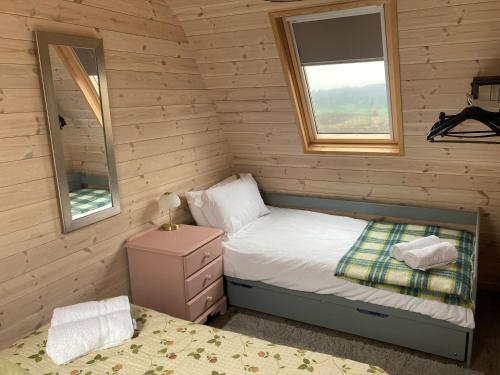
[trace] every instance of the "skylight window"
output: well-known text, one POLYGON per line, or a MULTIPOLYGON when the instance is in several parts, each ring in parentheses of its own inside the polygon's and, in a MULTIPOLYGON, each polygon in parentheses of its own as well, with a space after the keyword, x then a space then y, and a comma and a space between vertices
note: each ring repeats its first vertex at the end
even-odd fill
POLYGON ((402 138, 399 85, 399 62, 397 56, 397 41, 395 35, 395 11, 392 1, 382 3, 364 1, 271 13, 271 17, 292 97, 295 107, 306 152, 332 152, 396 154, 402 154, 402 138))

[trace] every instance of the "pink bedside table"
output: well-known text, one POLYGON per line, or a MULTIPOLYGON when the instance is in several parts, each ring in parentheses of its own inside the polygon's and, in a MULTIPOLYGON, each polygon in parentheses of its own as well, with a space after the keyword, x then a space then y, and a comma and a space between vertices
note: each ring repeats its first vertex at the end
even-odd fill
POLYGON ((221 240, 223 232, 218 229, 185 225, 181 225, 181 229, 174 231, 164 231, 156 227, 131 237, 127 242, 128 258, 131 283, 132 299, 135 304, 153 309, 179 318, 203 324, 209 315, 224 314, 226 310, 226 302, 222 278, 223 270, 221 240))

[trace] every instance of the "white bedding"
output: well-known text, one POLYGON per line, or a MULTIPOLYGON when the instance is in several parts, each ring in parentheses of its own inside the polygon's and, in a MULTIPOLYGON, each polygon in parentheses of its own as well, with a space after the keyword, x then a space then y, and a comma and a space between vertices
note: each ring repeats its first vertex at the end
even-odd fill
POLYGON ((329 215, 307 211, 270 207, 271 213, 256 220, 225 239, 223 245, 224 275, 247 280, 259 281, 272 285, 289 289, 322 294, 331 294, 349 299, 362 301, 419 313, 469 328, 474 328, 474 318, 472 310, 462 307, 400 294, 352 283, 334 276, 335 269, 338 261, 350 248, 362 232, 366 225, 366 221, 345 217, 329 215))

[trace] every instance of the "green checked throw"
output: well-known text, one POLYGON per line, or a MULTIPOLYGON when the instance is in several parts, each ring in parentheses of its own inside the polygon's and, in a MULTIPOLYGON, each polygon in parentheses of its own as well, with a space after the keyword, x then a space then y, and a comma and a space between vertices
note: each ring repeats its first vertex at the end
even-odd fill
POLYGON ((472 307, 471 298, 471 281, 473 269, 474 243, 474 236, 468 232, 427 225, 399 224, 371 221, 353 246, 341 259, 337 266, 335 275, 360 284, 413 296, 435 300, 446 303, 468 307, 472 307), (436 235, 442 240, 452 243, 457 248, 459 256, 457 262, 439 268, 422 271, 413 269, 391 257, 390 250, 393 245, 402 242, 407 242, 430 235, 436 235))
POLYGON ((70 197, 71 206, 71 210, 72 216, 83 214, 105 206, 111 203, 111 194, 109 190, 101 189, 80 189, 69 193, 70 197))

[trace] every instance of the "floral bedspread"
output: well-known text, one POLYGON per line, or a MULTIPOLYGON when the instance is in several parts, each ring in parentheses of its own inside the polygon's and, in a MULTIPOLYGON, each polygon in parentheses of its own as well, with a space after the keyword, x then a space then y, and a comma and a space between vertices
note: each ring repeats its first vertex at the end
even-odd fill
POLYGON ((0 353, 0 360, 5 359, 20 366, 30 375, 109 375, 113 374, 126 375, 217 375, 256 374, 290 375, 301 374, 386 374, 378 367, 332 356, 270 343, 262 340, 181 320, 147 309, 133 306, 132 314, 138 323, 138 332, 131 341, 121 346, 91 353, 63 366, 56 366, 45 353, 47 334, 47 326, 19 341, 0 353))

